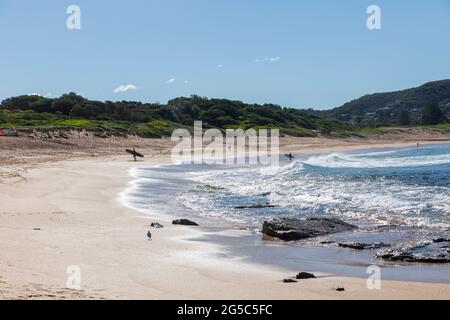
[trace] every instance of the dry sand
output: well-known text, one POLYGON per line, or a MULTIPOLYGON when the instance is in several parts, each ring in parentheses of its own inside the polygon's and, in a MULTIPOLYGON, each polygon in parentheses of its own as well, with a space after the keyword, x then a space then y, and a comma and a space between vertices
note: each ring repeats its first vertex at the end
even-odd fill
MULTIPOLYGON (((316 279, 290 284, 281 283, 282 279, 293 276, 280 269, 248 263, 220 255, 222 248, 211 244, 189 241, 188 238, 195 237, 200 231, 195 228, 172 226, 166 216, 147 216, 123 206, 118 199, 131 180, 128 171, 131 167, 167 163, 170 145, 167 141, 142 139, 109 141, 68 141, 64 144, 50 140, 44 143, 23 138, 0 138, 0 159, 2 164, 0 171, 0 299, 270 299, 450 299, 450 284, 441 284, 383 281, 381 290, 368 290, 365 279, 344 278, 327 275, 316 279), (81 290, 66 289, 67 269, 71 265, 79 266, 81 271, 81 290), (135 163, 125 156, 120 156, 125 145, 138 147, 151 156, 141 163, 135 163), (152 221, 166 225, 163 229, 152 229, 153 241, 148 241, 146 234, 152 221), (333 287, 346 287, 346 292, 335 292, 333 287)), ((399 143, 416 144, 408 141, 379 140, 375 141, 339 140, 313 138, 299 139, 289 138, 282 141, 283 150, 335 151, 345 149, 399 143)))

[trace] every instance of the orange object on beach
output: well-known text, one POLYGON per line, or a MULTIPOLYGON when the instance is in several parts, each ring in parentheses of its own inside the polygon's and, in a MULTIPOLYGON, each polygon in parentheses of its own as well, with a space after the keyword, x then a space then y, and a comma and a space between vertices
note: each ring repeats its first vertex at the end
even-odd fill
POLYGON ((1 128, 0 131, 0 136, 18 136, 18 132, 17 131, 15 128, 10 129, 8 128, 1 128))

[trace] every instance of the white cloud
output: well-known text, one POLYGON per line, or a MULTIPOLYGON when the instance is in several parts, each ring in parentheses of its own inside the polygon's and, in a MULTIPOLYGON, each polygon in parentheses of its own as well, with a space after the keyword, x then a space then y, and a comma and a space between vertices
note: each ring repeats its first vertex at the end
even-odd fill
POLYGON ((218 68, 222 68, 225 67, 221 64, 218 64, 217 67, 218 68))
POLYGON ((172 78, 167 81, 165 82, 168 84, 172 84, 176 82, 176 79, 172 78))
POLYGON ((28 93, 27 96, 40 96, 41 98, 42 95, 38 93, 28 93))
POLYGON ((192 84, 192 81, 188 80, 186 80, 185 79, 184 84, 192 84))
POLYGON ((114 93, 121 93, 130 91, 135 90, 137 90, 137 86, 136 86, 132 84, 127 84, 129 85, 121 85, 114 90, 114 93))
POLYGON ((277 56, 275 57, 265 57, 261 59, 259 59, 259 58, 254 61, 257 63, 272 63, 279 62, 281 59, 281 57, 277 56))

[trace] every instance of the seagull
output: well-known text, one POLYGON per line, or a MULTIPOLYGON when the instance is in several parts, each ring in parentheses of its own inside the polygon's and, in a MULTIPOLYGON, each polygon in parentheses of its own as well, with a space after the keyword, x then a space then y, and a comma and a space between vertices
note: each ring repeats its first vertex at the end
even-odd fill
POLYGON ((152 239, 152 235, 150 231, 148 231, 147 236, 149 239, 150 241, 152 239))

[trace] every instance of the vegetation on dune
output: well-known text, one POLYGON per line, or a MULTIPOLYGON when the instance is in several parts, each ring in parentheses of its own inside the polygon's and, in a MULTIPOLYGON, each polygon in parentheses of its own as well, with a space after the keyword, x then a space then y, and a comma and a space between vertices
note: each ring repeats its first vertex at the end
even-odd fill
POLYGON ((62 128, 100 129, 119 132, 129 132, 145 137, 169 136, 175 128, 189 128, 193 126, 194 121, 203 121, 204 128, 235 129, 240 128, 246 130, 252 128, 257 130, 261 129, 278 128, 282 133, 297 136, 311 136, 319 132, 326 134, 352 130, 351 126, 339 121, 327 120, 298 109, 286 108, 269 104, 261 105, 251 104, 223 99, 210 99, 197 96, 192 96, 188 98, 182 97, 171 100, 165 105, 155 103, 149 104, 130 101, 113 102, 109 101, 104 102, 88 100, 71 92, 56 99, 50 99, 38 96, 22 96, 10 98, 3 101, 0 107, 0 125, 5 127, 12 126, 20 128, 47 128, 51 127, 62 128))
POLYGON ((143 137, 154 137, 169 136, 177 128, 192 128, 194 121, 203 121, 204 128, 235 129, 263 129, 278 128, 282 134, 297 136, 333 135, 337 137, 360 136, 380 132, 377 128, 384 127, 413 126, 431 126, 445 132, 450 116, 450 80, 430 82, 418 88, 395 92, 368 95, 331 110, 321 111, 287 108, 272 104, 258 105, 223 99, 210 99, 194 95, 190 97, 181 97, 171 100, 167 104, 151 103, 144 103, 133 101, 92 101, 74 93, 70 93, 54 99, 33 95, 27 95, 9 98, 3 101, 0 106, 0 127, 47 129, 71 128, 105 132, 109 134, 136 134, 143 137))

